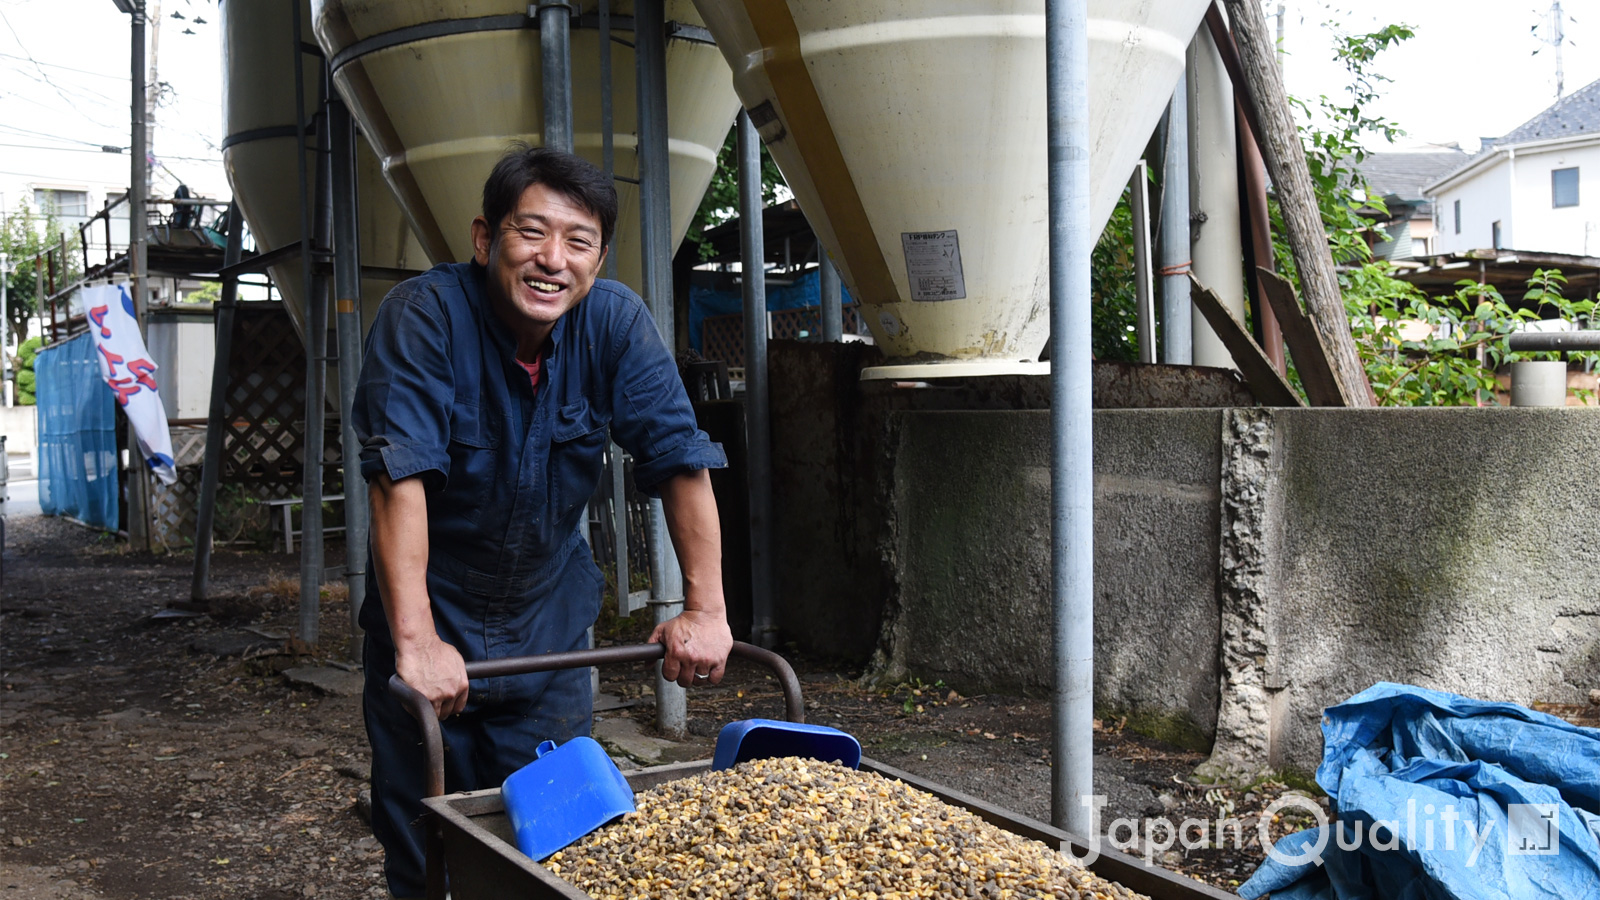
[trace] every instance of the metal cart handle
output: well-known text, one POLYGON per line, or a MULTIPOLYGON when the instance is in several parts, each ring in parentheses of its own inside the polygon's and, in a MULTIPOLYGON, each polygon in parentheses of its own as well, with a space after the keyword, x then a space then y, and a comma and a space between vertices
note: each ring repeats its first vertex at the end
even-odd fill
MULTIPOLYGON (((664 644, 650 643, 585 650, 468 662, 465 670, 469 679, 476 679, 663 659, 665 652, 664 644)), ((389 679, 389 690, 418 721, 423 731, 427 768, 426 796, 432 797, 444 795, 444 775, 442 737, 439 722, 431 703, 396 674, 389 679)), ((796 723, 804 723, 804 710, 799 682, 791 666, 778 654, 747 643, 734 641, 729 657, 739 657, 763 664, 773 671, 783 690, 787 720, 796 723)))

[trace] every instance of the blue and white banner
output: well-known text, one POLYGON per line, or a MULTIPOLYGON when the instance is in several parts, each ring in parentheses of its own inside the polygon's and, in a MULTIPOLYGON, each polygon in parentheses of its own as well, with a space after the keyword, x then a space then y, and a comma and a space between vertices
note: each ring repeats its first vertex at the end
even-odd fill
POLYGON ((83 298, 92 337, 98 352, 102 376, 129 420, 146 464, 164 484, 172 484, 176 479, 170 431, 155 377, 157 366, 151 361, 137 324, 134 304, 124 285, 109 285, 83 289, 83 298))

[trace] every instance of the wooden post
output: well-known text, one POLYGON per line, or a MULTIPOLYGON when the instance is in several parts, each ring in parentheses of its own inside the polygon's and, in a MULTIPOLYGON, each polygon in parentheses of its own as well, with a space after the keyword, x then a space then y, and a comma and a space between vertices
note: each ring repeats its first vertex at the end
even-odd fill
POLYGON ((1259 5, 1252 0, 1223 0, 1231 19, 1243 74, 1250 92, 1258 138, 1279 202, 1308 310, 1325 347, 1346 406, 1376 406, 1376 399, 1356 350, 1300 138, 1290 114, 1287 96, 1275 58, 1275 46, 1259 5))
POLYGON ((1273 407, 1303 407, 1303 403, 1244 325, 1219 297, 1191 274, 1191 296, 1196 308, 1205 318, 1231 355, 1248 388, 1261 405, 1273 407))

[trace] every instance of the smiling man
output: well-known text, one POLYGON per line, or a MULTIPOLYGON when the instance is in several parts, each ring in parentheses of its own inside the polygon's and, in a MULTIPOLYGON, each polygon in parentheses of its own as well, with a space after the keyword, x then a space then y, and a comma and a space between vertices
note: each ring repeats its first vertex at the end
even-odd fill
POLYGON ((667 646, 662 674, 684 686, 719 682, 732 642, 722 598, 719 524, 707 469, 726 465, 723 451, 698 429, 674 362, 639 296, 619 283, 595 279, 611 244, 617 213, 616 190, 600 170, 573 155, 516 145, 499 161, 484 185, 482 215, 472 222, 473 262, 441 265, 392 289, 369 334, 355 405, 363 474, 369 483, 375 588, 361 611, 366 635, 364 715, 372 748, 373 830, 385 849, 389 889, 398 897, 424 894, 421 826, 424 764, 417 725, 386 691, 395 672, 430 699, 442 722, 448 792, 496 787, 547 739, 561 743, 590 730, 592 699, 587 669, 468 682, 463 661, 582 649, 599 609, 603 580, 579 531, 583 508, 596 489, 608 434, 634 457, 637 488, 661 498, 687 587, 683 614, 657 627, 650 640, 667 646))

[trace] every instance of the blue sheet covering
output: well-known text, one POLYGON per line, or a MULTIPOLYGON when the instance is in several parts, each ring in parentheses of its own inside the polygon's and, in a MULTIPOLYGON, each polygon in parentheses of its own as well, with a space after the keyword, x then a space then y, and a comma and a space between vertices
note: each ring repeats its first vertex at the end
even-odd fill
POLYGON ((39 433, 39 491, 41 510, 48 515, 67 515, 108 531, 117 531, 119 514, 114 395, 103 382, 94 344, 87 332, 74 338, 47 347, 38 354, 35 364, 39 433))
MULTIPOLYGON (((692 285, 690 292, 690 318, 689 329, 691 348, 702 352, 702 321, 709 316, 739 314, 743 312, 742 295, 736 291, 720 291, 692 285)), ((815 267, 795 279, 791 285, 784 287, 769 285, 766 292, 767 310, 771 312, 820 305, 820 276, 815 267)), ((853 301, 848 290, 841 285, 841 304, 848 307, 853 301)))
POLYGON ((1274 900, 1443 900, 1447 898, 1600 898, 1600 729, 1583 728, 1514 704, 1486 702, 1406 685, 1379 683, 1324 713, 1324 758, 1316 779, 1329 796, 1339 822, 1287 836, 1277 843, 1265 864, 1237 892, 1247 900, 1271 893, 1274 900))

